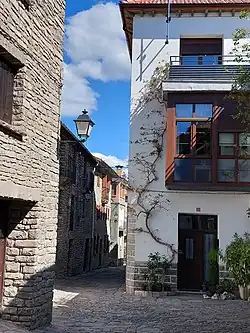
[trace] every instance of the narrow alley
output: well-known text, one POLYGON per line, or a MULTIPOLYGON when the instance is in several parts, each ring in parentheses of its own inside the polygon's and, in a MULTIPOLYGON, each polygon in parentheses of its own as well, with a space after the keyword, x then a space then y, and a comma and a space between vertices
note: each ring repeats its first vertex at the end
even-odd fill
MULTIPOLYGON (((80 278, 70 279, 57 282, 54 303, 53 323, 51 327, 34 331, 34 333, 95 333, 99 332, 108 333, 158 333, 162 332, 177 333, 216 333, 249 332, 250 322, 249 310, 250 306, 248 302, 238 301, 226 301, 204 300, 199 296, 179 296, 163 298, 144 298, 127 296, 124 292, 124 271, 120 268, 111 268, 95 272, 80 278)), ((17 328, 11 323, 5 322, 0 322, 0 333, 28 333, 25 329, 17 328)))

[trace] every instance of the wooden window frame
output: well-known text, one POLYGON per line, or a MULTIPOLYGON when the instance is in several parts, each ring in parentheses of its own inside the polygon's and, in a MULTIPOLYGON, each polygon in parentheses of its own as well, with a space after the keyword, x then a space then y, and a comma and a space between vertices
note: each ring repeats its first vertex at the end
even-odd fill
MULTIPOLYGON (((250 182, 240 182, 239 179, 239 160, 250 160, 250 155, 248 156, 241 155, 239 152, 240 145, 239 144, 239 136, 244 132, 234 131, 219 131, 217 132, 218 140, 218 147, 219 145, 219 134, 222 133, 229 133, 234 135, 234 139, 233 150, 234 154, 232 155, 226 155, 220 154, 220 151, 218 150, 217 160, 235 160, 234 177, 235 181, 230 182, 226 182, 226 184, 242 184, 242 185, 246 184, 250 184, 250 182)), ((221 184, 221 183, 225 184, 225 182, 222 182, 217 179, 217 183, 221 184)))
MULTIPOLYGON (((250 185, 250 182, 239 182, 239 160, 250 160, 250 155, 247 157, 239 153, 239 135, 245 132, 241 130, 223 130, 217 127, 216 110, 217 106, 212 102, 206 102, 184 102, 176 103, 168 109, 167 120, 167 144, 173 148, 167 150, 166 184, 201 185, 215 185, 232 187, 239 186, 243 187, 250 185), (177 122, 206 122, 211 121, 211 150, 210 155, 204 155, 202 156, 196 155, 192 152, 185 155, 176 153, 176 126, 177 122), (191 159, 195 161, 205 159, 211 159, 211 181, 203 182, 195 181, 194 172, 194 167, 195 163, 193 161, 192 181, 178 181, 174 180, 175 162, 176 159, 191 159), (213 116, 212 118, 198 118, 194 117, 194 111, 192 118, 188 117, 189 118, 176 117, 176 104, 192 104, 193 106, 197 104, 212 104, 213 116), (230 159, 235 160, 235 181, 218 181, 218 159, 230 159), (221 155, 219 152, 219 133, 234 133, 234 155, 221 155)), ((191 142, 195 134, 196 133, 191 133, 191 142)), ((193 141, 192 145, 195 146, 196 141, 193 141)))
POLYGON ((0 120, 1 120, 9 124, 10 124, 12 123, 13 113, 13 111, 14 87, 15 77, 17 73, 17 69, 4 57, 0 55, 0 77, 1 79, 0 86, 5 87, 0 90, 0 120))
MULTIPOLYGON (((176 151, 176 140, 177 136, 176 135, 175 141, 174 164, 176 159, 185 159, 192 160, 192 179, 193 179, 192 183, 201 183, 197 181, 195 181, 195 161, 200 160, 211 160, 212 163, 212 140, 213 140, 212 135, 213 113, 211 118, 209 117, 198 117, 197 118, 195 110, 196 112, 195 106, 197 105, 210 104, 212 107, 212 113, 213 111, 213 107, 212 103, 177 103, 178 105, 183 104, 183 105, 188 104, 192 105, 192 117, 176 117, 176 106, 175 109, 175 125, 176 127, 178 122, 189 122, 191 123, 191 127, 190 150, 190 154, 177 154, 176 151), (210 123, 211 128, 210 139, 210 154, 208 155, 196 155, 195 149, 196 145, 197 122, 210 123)), ((186 183, 186 181, 178 181, 174 180, 174 183, 186 183)), ((203 183, 211 183, 212 180, 203 183)), ((211 173, 212 171, 212 164, 211 165, 211 173)))

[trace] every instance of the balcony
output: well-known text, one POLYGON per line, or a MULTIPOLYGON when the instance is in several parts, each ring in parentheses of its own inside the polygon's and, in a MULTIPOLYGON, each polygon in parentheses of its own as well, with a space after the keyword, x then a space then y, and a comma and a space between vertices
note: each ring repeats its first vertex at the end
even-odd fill
POLYGON ((236 62, 234 56, 201 56, 170 56, 170 66, 169 77, 163 84, 163 90, 168 91, 175 90, 173 91, 198 90, 231 90, 231 86, 235 77, 236 76, 240 65, 250 70, 250 65, 249 61, 246 57, 242 57, 242 62, 240 63, 236 62), (186 86, 188 82, 189 87, 186 86))

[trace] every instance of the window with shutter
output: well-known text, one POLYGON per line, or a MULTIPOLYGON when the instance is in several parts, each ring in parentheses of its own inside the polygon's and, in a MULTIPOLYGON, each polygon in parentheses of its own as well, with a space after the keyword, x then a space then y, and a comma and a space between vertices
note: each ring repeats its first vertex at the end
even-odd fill
POLYGON ((0 57, 0 119, 8 123, 11 123, 13 110, 12 111, 13 101, 14 78, 16 73, 15 71, 7 61, 2 57, 0 57))

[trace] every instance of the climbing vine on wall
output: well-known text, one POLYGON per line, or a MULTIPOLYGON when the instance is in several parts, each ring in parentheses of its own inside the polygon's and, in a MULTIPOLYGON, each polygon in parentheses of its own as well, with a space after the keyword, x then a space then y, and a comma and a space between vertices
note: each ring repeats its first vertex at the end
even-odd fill
POLYGON ((165 198, 163 193, 151 190, 152 185, 158 182, 159 178, 157 170, 158 163, 163 157, 164 140, 166 131, 166 121, 165 114, 166 106, 163 97, 162 82, 167 78, 169 70, 169 65, 165 62, 161 62, 156 68, 151 77, 150 80, 146 81, 143 88, 140 92, 139 97, 133 101, 133 106, 134 114, 140 114, 142 111, 145 118, 145 124, 141 124, 139 138, 130 144, 139 145, 138 151, 130 162, 139 170, 141 183, 138 186, 131 184, 136 194, 136 199, 132 204, 138 219, 142 214, 144 217, 144 227, 134 229, 137 232, 144 232, 148 234, 159 244, 163 245, 170 251, 171 255, 170 261, 172 262, 177 252, 174 247, 174 245, 169 243, 158 235, 151 225, 152 216, 159 210, 166 210, 170 200, 165 198), (145 151, 142 147, 146 147, 145 151), (159 107, 160 103, 161 109, 159 107))

